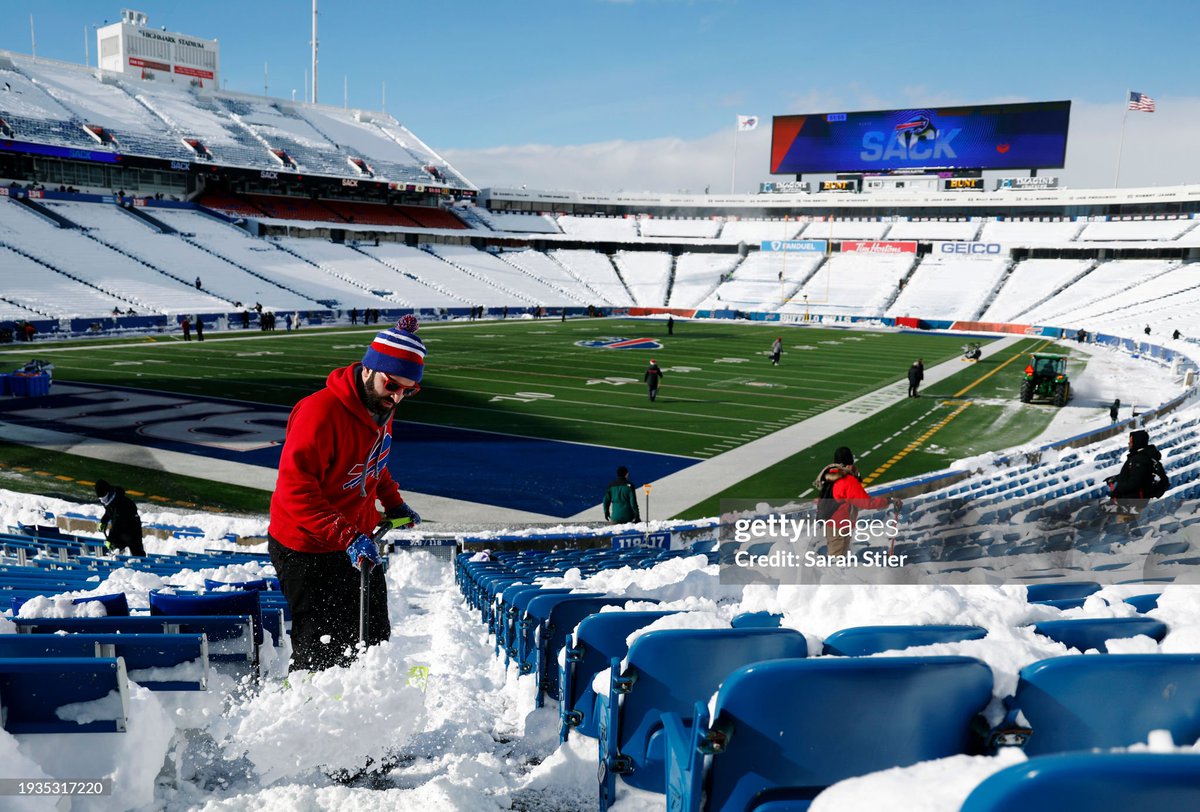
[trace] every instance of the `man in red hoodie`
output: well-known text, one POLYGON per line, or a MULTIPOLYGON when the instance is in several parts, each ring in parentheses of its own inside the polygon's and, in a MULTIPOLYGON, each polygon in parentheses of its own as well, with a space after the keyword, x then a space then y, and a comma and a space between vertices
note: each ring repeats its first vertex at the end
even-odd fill
POLYGON ((406 505, 387 468, 394 411, 401 401, 416 394, 423 374, 425 347, 417 335, 417 318, 405 315, 396 325, 377 334, 361 361, 330 372, 325 388, 299 401, 289 416, 276 486, 271 501, 268 550, 292 615, 292 670, 319 670, 353 661, 358 632, 361 568, 369 569, 369 616, 366 642, 369 646, 390 638, 386 588, 379 552, 370 535, 380 523, 377 498, 389 519, 407 518, 415 525, 421 517, 406 505))

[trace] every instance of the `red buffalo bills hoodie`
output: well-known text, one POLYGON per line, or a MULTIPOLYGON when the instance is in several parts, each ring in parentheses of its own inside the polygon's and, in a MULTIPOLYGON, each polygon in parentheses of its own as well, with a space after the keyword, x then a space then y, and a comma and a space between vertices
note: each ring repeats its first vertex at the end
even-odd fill
POLYGON ((370 534, 381 519, 375 504, 378 497, 385 510, 405 502, 386 467, 391 443, 391 416, 380 426, 359 396, 357 380, 362 366, 357 363, 330 372, 325 388, 299 401, 289 416, 275 491, 271 501, 269 534, 284 546, 305 553, 343 552, 359 533, 370 534))

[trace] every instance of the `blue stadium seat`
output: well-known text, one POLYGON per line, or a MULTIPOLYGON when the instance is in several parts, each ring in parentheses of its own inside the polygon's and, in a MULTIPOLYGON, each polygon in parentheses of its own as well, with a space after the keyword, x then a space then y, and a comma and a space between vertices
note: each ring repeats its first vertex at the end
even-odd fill
POLYGON ((122 592, 111 594, 76 598, 72 603, 76 605, 89 602, 99 602, 104 606, 108 616, 127 616, 130 614, 126 595, 122 592))
POLYGON ((897 651, 911 647, 983 639, 988 631, 982 627, 967 625, 896 625, 892 626, 868 626, 847 628, 833 633, 824 641, 823 654, 843 656, 866 656, 887 651, 897 651))
POLYGON ((1011 712, 999 728, 1012 728, 1018 712, 1023 715, 1033 732, 1023 746, 1028 756, 1101 748, 1123 747, 1145 741, 1152 730, 1168 729, 1177 743, 1192 743, 1200 738, 1200 654, 1112 654, 1087 656, 1077 655, 1050 658, 1022 668, 1016 692, 1008 703, 1011 712))
POLYGON ((218 581, 206 578, 204 581, 204 588, 209 591, 232 587, 247 591, 267 591, 272 589, 279 590, 277 579, 269 579, 265 578, 239 582, 226 582, 218 581), (272 587, 269 581, 276 581, 276 585, 272 587))
POLYGON ((513 659, 518 658, 520 645, 519 641, 522 619, 529 602, 540 595, 547 594, 570 594, 570 588, 560 588, 548 589, 534 584, 520 583, 507 585, 499 594, 494 616, 494 624, 499 630, 497 643, 504 652, 506 666, 513 659))
POLYGON ((740 667, 763 660, 806 657, 807 647, 803 633, 790 629, 675 629, 649 632, 633 642, 626 658, 627 665, 622 671, 620 658, 610 661, 609 691, 597 699, 596 708, 599 730, 601 809, 605 809, 615 798, 617 774, 638 789, 663 792, 665 747, 662 714, 672 712, 689 717, 696 702, 706 702, 731 672, 740 667))
POLYGON ((222 592, 199 594, 171 593, 153 590, 149 593, 149 603, 151 615, 197 616, 251 616, 254 626, 254 643, 256 647, 263 644, 263 617, 258 591, 222 592))
POLYGON ((762 662, 737 670, 724 681, 717 695, 711 725, 707 701, 694 703, 690 727, 676 710, 664 715, 667 739, 667 808, 684 812, 706 810, 801 810, 827 786, 850 777, 974 751, 977 744, 971 725, 990 700, 993 682, 989 667, 975 658, 948 656, 791 660, 762 662))
POLYGON ((581 621, 573 634, 568 635, 563 665, 559 667, 560 678, 560 741, 566 741, 571 729, 593 738, 598 737, 598 723, 595 712, 596 694, 592 686, 593 678, 611 665, 613 659, 622 660, 628 652, 627 638, 632 633, 667 615, 674 611, 624 611, 593 614, 581 621))
POLYGON ((251 616, 196 616, 134 615, 129 617, 67 618, 13 618, 19 633, 54 634, 59 632, 97 634, 111 633, 128 634, 148 633, 161 634, 204 634, 209 643, 209 662, 230 663, 239 668, 243 665, 255 664, 256 648, 253 642, 253 622, 251 616))
POLYGON ((731 622, 732 628, 779 628, 783 618, 782 614, 763 611, 744 612, 734 617, 731 622))
POLYGON ((1124 602, 1134 607, 1140 613, 1144 614, 1156 608, 1158 604, 1158 600, 1162 593, 1149 593, 1141 595, 1133 596, 1124 599, 1124 602))
POLYGON ((264 602, 262 610, 262 625, 265 633, 270 633, 275 647, 282 647, 284 635, 287 629, 288 614, 286 601, 280 604, 268 604, 264 602))
POLYGON ((37 658, 0 658, 0 703, 3 707, 4 730, 14 734, 46 734, 100 732, 122 732, 126 730, 128 711, 127 678, 123 661, 118 658, 37 658), (58 711, 62 706, 85 702, 94 703, 89 710, 91 720, 85 722, 59 718, 58 711))
POLYGON ((1118 638, 1126 638, 1143 635, 1153 638, 1157 642, 1161 642, 1167 632, 1167 626, 1160 621, 1141 617, 1123 617, 1119 618, 1086 618, 1046 621, 1034 625, 1035 632, 1081 652, 1094 649, 1107 654, 1106 640, 1118 638))
POLYGON ((42 657, 71 658, 92 657, 111 658, 120 657, 124 660, 129 679, 153 691, 194 691, 207 689, 208 675, 208 646, 204 634, 133 634, 18 634, 0 635, 0 658, 25 658, 42 657), (196 663, 194 679, 173 679, 151 678, 152 674, 137 674, 152 669, 170 669, 191 663, 196 663))
POLYGON ((565 597, 604 597, 598 593, 561 591, 554 589, 533 593, 520 593, 514 601, 514 607, 516 620, 512 632, 513 636, 509 641, 509 650, 521 674, 533 673, 536 669, 534 654, 536 650, 535 637, 546 612, 555 600, 565 597), (529 609, 537 602, 538 610, 537 615, 531 615, 529 609))
POLYGON ((1100 590, 1099 584, 1092 582, 1048 582, 1027 585, 1027 599, 1029 603, 1043 603, 1051 601, 1083 599, 1100 590))
POLYGON ((1002 770, 990 776, 977 786, 965 800, 960 812, 1059 812, 1069 809, 1091 812, 1132 812, 1136 810, 1158 810, 1162 812, 1184 812, 1200 809, 1200 755, 1188 753, 1089 753, 1040 756, 1002 770))
MULTIPOLYGON (((555 596, 560 599, 548 599, 544 605, 537 601, 531 602, 528 614, 535 618, 545 612, 537 637, 537 649, 535 653, 537 683, 539 690, 536 704, 540 708, 543 704, 543 693, 557 702, 560 697, 558 654, 565 644, 567 638, 583 620, 608 606, 623 607, 632 599, 624 597, 584 597, 573 595, 555 596)), ((645 601, 652 604, 658 601, 645 601)))

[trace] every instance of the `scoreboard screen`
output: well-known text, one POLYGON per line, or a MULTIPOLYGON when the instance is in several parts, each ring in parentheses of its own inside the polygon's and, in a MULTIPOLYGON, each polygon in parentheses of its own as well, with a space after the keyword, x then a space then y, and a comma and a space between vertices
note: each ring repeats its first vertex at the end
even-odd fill
POLYGON ((917 169, 1010 169, 1059 168, 1064 167, 1071 101, 1027 103, 783 116, 773 118, 771 173, 780 174, 859 172, 877 173, 917 169))

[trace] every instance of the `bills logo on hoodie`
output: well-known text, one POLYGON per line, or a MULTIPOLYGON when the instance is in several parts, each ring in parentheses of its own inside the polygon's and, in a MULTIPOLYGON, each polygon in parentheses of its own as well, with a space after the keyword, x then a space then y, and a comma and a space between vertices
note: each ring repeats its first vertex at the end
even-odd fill
POLYGON ((347 481, 342 485, 343 491, 361 487, 364 483, 364 471, 366 479, 377 478, 386 467, 392 441, 390 427, 386 427, 383 432, 381 439, 373 446, 364 464, 355 464, 347 473, 347 481))

